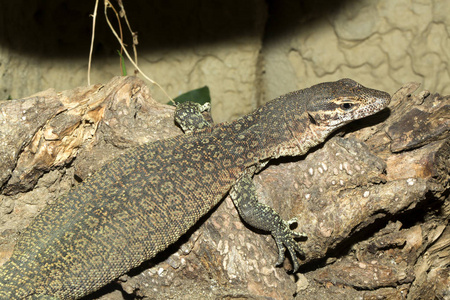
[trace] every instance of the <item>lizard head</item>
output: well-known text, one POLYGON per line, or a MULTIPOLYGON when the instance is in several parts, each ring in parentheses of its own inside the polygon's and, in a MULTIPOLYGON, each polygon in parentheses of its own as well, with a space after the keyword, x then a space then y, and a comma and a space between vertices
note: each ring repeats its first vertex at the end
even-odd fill
POLYGON ((327 127, 330 131, 338 128, 354 120, 366 117, 384 109, 390 103, 390 95, 385 92, 364 87, 360 84, 350 79, 346 78, 338 81, 318 84, 310 88, 310 96, 306 106, 306 111, 312 124, 322 127, 327 127))
POLYGON ((321 83, 306 89, 295 91, 281 96, 263 106, 255 112, 262 124, 270 124, 266 126, 260 126, 252 132, 256 133, 259 129, 264 141, 274 141, 275 145, 267 154, 261 156, 274 158, 289 155, 303 155, 312 147, 324 141, 331 132, 354 120, 372 115, 384 109, 390 103, 390 95, 382 91, 367 88, 350 79, 342 79, 338 81, 321 83), (282 117, 285 123, 285 127, 272 125, 278 117, 282 117), (280 142, 280 136, 285 136, 285 140, 280 142))

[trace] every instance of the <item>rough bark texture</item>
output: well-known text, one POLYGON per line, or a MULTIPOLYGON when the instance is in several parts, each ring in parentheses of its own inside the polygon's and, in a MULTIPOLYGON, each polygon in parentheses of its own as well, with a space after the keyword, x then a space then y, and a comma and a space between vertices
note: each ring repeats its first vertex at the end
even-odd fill
MULTIPOLYGON (((294 276, 285 271, 290 268, 288 259, 284 268, 275 268, 276 246, 271 236, 257 233, 242 223, 229 197, 177 243, 156 258, 129 273, 88 299, 131 299, 126 294, 152 299, 204 299, 231 298, 254 299, 394 299, 443 299, 450 296, 448 268, 450 264, 449 193, 449 157, 450 97, 426 92, 410 95, 419 87, 416 83, 405 84, 393 97, 390 109, 348 126, 305 157, 279 159, 271 164, 255 177, 261 200, 274 207, 286 219, 299 216, 298 230, 306 233, 308 238, 300 242, 306 254, 301 272, 294 276)), ((0 263, 8 259, 18 234, 43 207, 87 177, 105 163, 135 145, 181 134, 173 121, 173 108, 154 102, 142 80, 131 77, 117 77, 107 84, 85 87, 59 93, 49 90, 24 99, 0 102, 0 263)))

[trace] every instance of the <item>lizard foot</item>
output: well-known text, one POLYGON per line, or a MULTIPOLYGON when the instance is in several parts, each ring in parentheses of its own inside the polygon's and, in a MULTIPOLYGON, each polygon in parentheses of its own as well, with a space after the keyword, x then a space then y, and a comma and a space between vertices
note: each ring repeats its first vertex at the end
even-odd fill
POLYGON ((292 259, 293 265, 293 273, 299 269, 299 264, 297 259, 297 255, 305 256, 295 238, 303 237, 307 236, 303 233, 299 233, 294 231, 290 228, 292 224, 297 223, 297 218, 293 218, 288 221, 283 220, 279 214, 275 210, 268 206, 257 201, 256 190, 250 174, 246 174, 234 185, 230 192, 230 195, 242 219, 248 224, 258 229, 265 231, 270 232, 274 239, 278 248, 278 256, 277 265, 281 265, 285 258, 285 250, 287 249, 292 259))
POLYGON ((210 104, 206 103, 202 105, 192 102, 184 102, 177 105, 174 118, 176 123, 181 127, 185 134, 193 131, 202 129, 211 126, 212 119, 208 115, 207 119, 203 114, 204 112, 209 114, 210 110, 210 104))
POLYGON ((271 232, 274 239, 278 248, 278 259, 275 265, 282 265, 285 258, 285 249, 287 249, 292 259, 293 265, 293 273, 297 272, 299 268, 299 264, 297 259, 297 255, 305 256, 304 254, 295 238, 306 237, 306 234, 297 232, 290 229, 290 225, 297 223, 297 218, 293 218, 288 221, 283 220, 275 230, 271 232))

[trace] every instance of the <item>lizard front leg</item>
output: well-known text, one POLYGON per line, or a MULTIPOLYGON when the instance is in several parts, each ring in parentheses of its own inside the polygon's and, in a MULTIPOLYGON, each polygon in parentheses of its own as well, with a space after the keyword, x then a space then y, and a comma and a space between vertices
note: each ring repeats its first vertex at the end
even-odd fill
POLYGON ((253 181, 250 175, 246 174, 231 188, 230 195, 242 219, 248 224, 258 229, 270 232, 274 239, 278 248, 278 256, 277 265, 281 265, 285 258, 285 248, 289 251, 293 264, 293 272, 297 271, 299 267, 297 258, 297 254, 305 256, 299 245, 294 238, 297 237, 305 237, 305 234, 296 232, 290 229, 290 225, 297 222, 296 217, 288 221, 284 221, 278 213, 270 207, 259 202, 257 198, 256 191, 253 181))

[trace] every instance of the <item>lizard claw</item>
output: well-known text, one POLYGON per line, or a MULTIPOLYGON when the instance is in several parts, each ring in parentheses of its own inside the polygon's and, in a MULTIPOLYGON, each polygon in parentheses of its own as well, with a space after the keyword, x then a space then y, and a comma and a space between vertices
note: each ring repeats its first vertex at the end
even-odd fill
POLYGON ((297 272, 300 266, 297 259, 297 255, 305 256, 298 243, 294 238, 302 237, 306 237, 306 234, 293 231, 289 228, 292 224, 297 223, 297 218, 293 218, 288 221, 284 221, 277 226, 276 230, 272 231, 272 235, 275 240, 276 244, 278 248, 278 257, 276 265, 281 265, 285 258, 285 249, 287 249, 291 257, 293 264, 293 273, 297 272))

